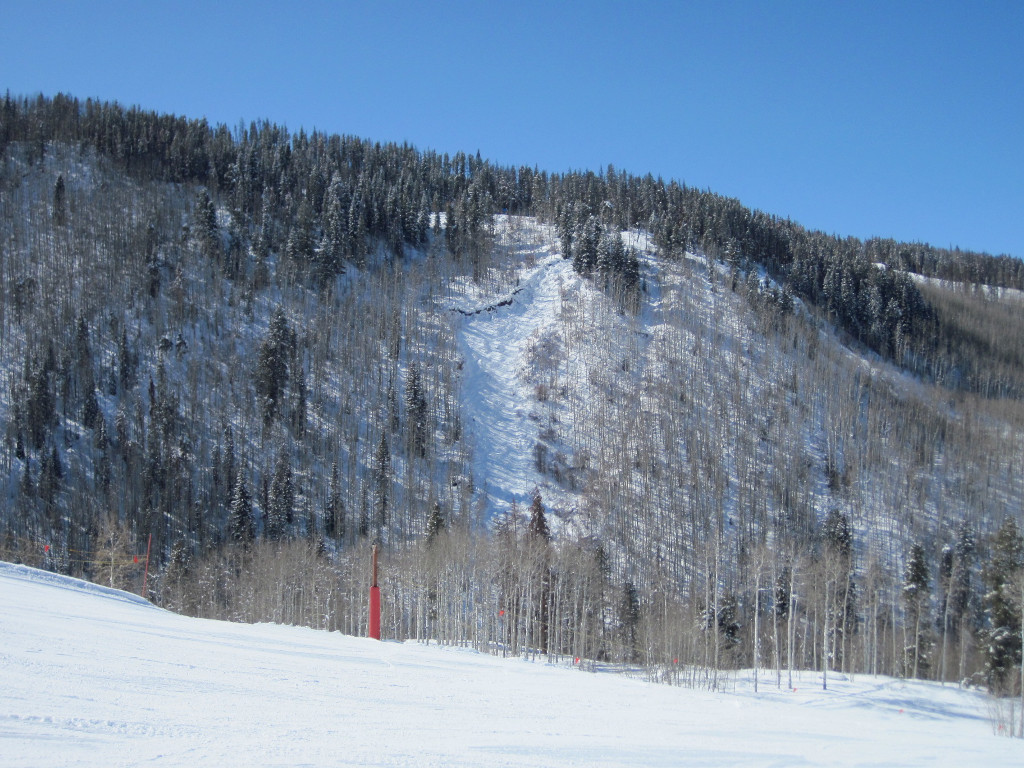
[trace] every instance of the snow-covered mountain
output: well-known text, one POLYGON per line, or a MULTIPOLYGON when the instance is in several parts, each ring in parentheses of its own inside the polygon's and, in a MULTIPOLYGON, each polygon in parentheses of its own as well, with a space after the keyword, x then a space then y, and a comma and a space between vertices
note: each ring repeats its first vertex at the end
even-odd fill
POLYGON ((1019 607, 1012 598, 1024 495, 1024 346, 1020 263, 908 243, 829 236, 686 185, 614 171, 555 174, 340 136, 295 134, 264 122, 240 131, 73 98, 7 99, 0 110, 0 558, 139 591, 149 557, 148 595, 163 606, 198 616, 302 624, 357 633, 365 618, 365 562, 374 541, 382 546, 387 634, 531 654, 641 665, 652 680, 670 677, 675 658, 710 672, 688 682, 716 688, 719 672, 749 666, 879 672, 946 680, 983 679, 1008 693, 1017 684, 1019 607))
POLYGON ((386 766, 745 766, 816 765, 853 766, 1018 765, 1019 742, 996 737, 983 694, 950 686, 869 676, 832 677, 825 692, 817 675, 801 674, 790 689, 763 678, 755 695, 749 670, 734 673, 725 692, 716 694, 640 682, 622 670, 580 671, 570 660, 554 665, 415 643, 381 642, 293 627, 236 624, 187 618, 155 608, 136 596, 30 568, 0 563, 0 750, 5 768, 48 766, 223 766, 227 765, 386 766))

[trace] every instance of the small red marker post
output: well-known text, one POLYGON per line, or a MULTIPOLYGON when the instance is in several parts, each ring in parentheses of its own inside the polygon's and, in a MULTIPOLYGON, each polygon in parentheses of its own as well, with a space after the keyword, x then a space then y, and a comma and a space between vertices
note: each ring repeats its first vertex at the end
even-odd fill
POLYGON ((378 579, 378 547, 374 543, 372 551, 372 584, 370 588, 368 637, 379 641, 381 638, 381 610, 380 593, 377 581, 378 579))

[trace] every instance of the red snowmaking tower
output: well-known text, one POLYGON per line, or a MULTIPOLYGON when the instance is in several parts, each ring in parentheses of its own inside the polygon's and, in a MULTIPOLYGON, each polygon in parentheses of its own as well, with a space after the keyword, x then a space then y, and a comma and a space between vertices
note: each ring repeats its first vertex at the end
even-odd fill
POLYGON ((372 584, 370 588, 369 607, 368 637, 377 640, 381 640, 381 610, 380 591, 378 585, 378 547, 374 543, 372 551, 372 584))

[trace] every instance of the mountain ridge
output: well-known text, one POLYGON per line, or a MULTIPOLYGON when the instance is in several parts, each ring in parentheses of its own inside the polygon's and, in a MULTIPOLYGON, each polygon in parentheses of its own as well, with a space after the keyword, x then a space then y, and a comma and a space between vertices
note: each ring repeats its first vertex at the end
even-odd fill
POLYGON ((140 579, 132 557, 145 535, 154 534, 153 598, 195 615, 295 622, 359 632, 365 549, 376 540, 396 567, 387 626, 393 635, 456 642, 483 636, 519 651, 644 662, 653 675, 678 655, 716 671, 750 663, 770 647, 774 665, 962 679, 976 673, 1012 690, 1020 612, 1008 594, 1023 565, 1012 558, 1020 523, 1022 341, 1004 330, 1023 316, 1010 294, 915 281, 910 266, 930 265, 931 278, 969 272, 1018 291, 1018 274, 1005 261, 894 243, 841 241, 743 207, 737 201, 623 173, 555 175, 323 134, 291 136, 275 126, 254 124, 237 135, 193 121, 61 97, 32 103, 6 98, 2 115, 4 278, 0 310, 4 494, 2 556, 127 586, 140 579), (1007 552, 1005 573, 995 573, 985 557, 1007 552))

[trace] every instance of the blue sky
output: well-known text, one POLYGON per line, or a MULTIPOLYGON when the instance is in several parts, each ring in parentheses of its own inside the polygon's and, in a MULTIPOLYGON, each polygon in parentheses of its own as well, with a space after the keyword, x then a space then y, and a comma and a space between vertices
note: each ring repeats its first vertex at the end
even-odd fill
POLYGON ((528 165, 550 170, 617 168, 674 179, 740 199, 743 203, 831 233, 864 237, 875 235, 1024 256, 1024 2, 573 2, 441 3, 403 2, 246 2, 2 2, 0 33, 0 89, 22 94, 67 92, 230 124, 264 118, 287 125, 410 143, 444 152, 475 151, 501 164, 528 165))

